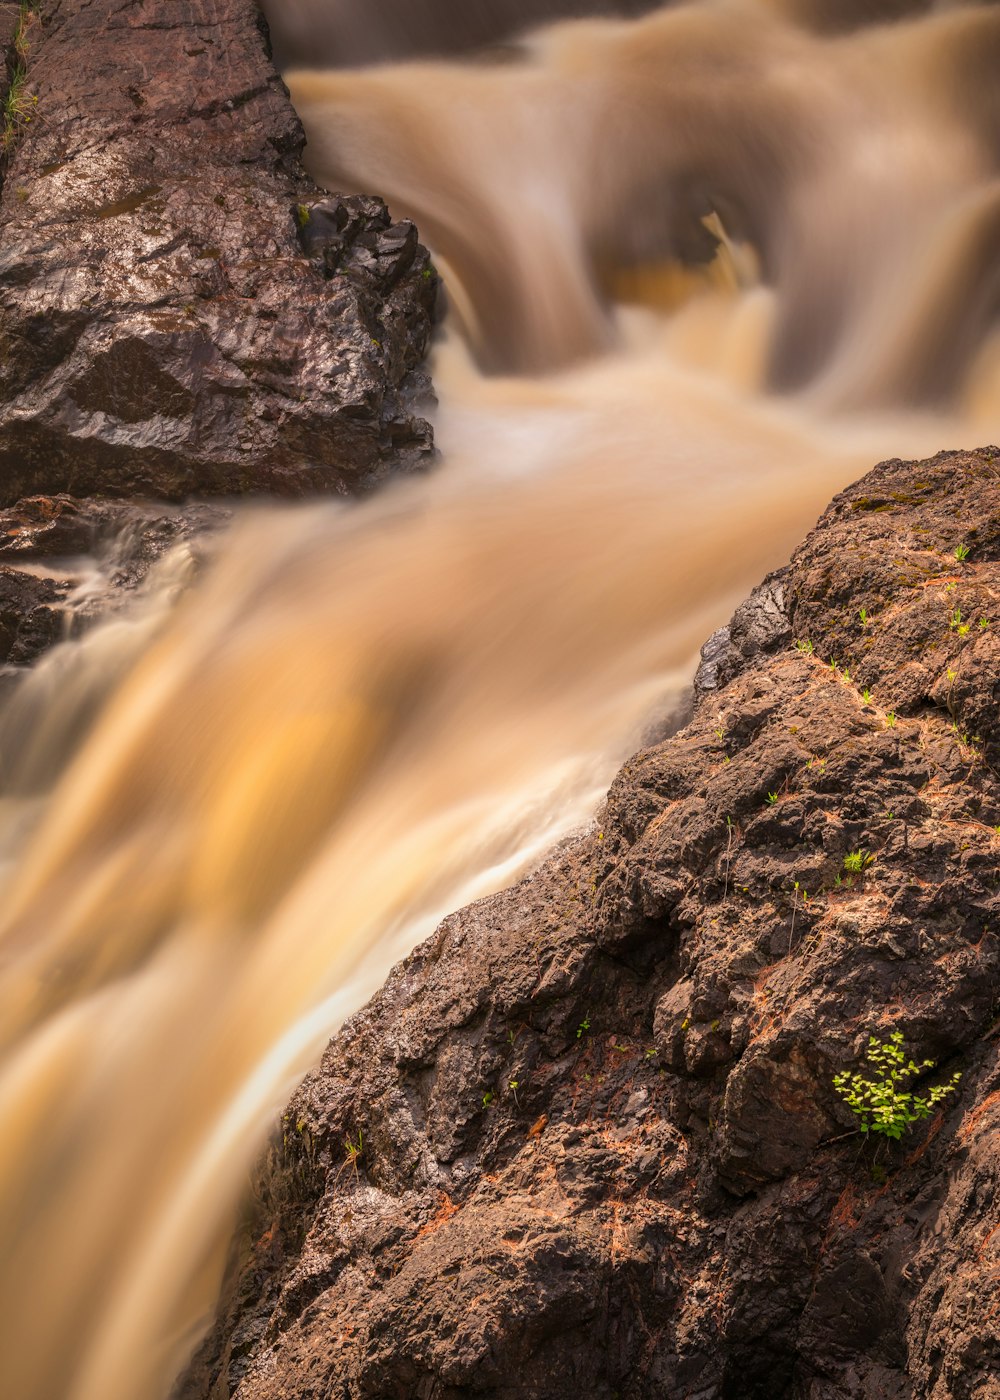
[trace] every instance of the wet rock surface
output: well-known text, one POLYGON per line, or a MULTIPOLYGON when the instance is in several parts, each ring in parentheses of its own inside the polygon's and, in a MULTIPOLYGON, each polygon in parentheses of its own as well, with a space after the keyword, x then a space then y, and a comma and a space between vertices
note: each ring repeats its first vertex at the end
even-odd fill
POLYGON ((1000 1130, 1000 779, 1000 453, 990 450, 884 465, 836 499, 787 567, 737 613, 687 727, 624 765, 593 832, 559 851, 530 880, 448 918, 337 1037, 291 1104, 259 1177, 224 1315, 177 1393, 254 1400, 387 1397, 692 1398, 985 1397, 1000 1393, 998 1134, 1000 1130), (898 1032, 915 1058, 936 1061, 924 1085, 962 1071, 958 1090, 896 1144, 865 1139, 831 1083, 837 1071, 862 1067, 868 1039, 898 1032))
POLYGON ((156 563, 173 547, 187 542, 195 563, 212 535, 229 523, 233 512, 224 504, 194 501, 182 506, 150 501, 125 501, 114 499, 78 499, 64 494, 26 498, 0 512, 0 662, 7 676, 31 664, 56 643, 78 635, 89 626, 125 606, 156 563))
POLYGON ((37 494, 186 496, 263 490, 284 494, 365 489, 391 469, 419 467, 432 453, 431 432, 419 409, 430 393, 423 364, 438 282, 411 224, 394 224, 377 200, 323 198, 300 171, 301 128, 268 56, 265 25, 251 0, 43 0, 32 23, 25 110, 7 156, 0 214, 0 502, 37 494), (333 239, 306 235, 318 222, 333 239))

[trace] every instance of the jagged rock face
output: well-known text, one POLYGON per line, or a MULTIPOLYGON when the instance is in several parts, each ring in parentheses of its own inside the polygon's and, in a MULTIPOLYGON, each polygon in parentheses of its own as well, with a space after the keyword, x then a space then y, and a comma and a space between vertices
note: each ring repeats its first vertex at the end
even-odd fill
POLYGON ((1000 1265, 997 1134, 1000 1129, 1000 895, 1000 720, 1000 453, 991 450, 885 465, 836 499, 789 565, 739 611, 686 728, 625 764, 594 830, 521 885, 449 918, 335 1040, 286 1113, 283 1136, 260 1169, 257 1210, 223 1318, 178 1393, 249 1400, 490 1396, 540 1400, 891 1397, 983 1397, 999 1393, 1000 1317, 993 1290, 1000 1265), (963 1078, 933 1117, 877 1151, 831 1085, 835 1072, 860 1065, 870 1034, 883 1039, 902 1030, 909 1052, 963 1078), (858 850, 874 858, 853 876, 843 861, 858 850))
POLYGON ((0 210, 0 503, 36 493, 187 495, 264 489, 285 494, 365 488, 390 468, 421 465, 432 451, 431 429, 418 413, 430 387, 421 365, 430 331, 438 280, 410 224, 393 225, 378 200, 322 200, 335 253, 299 237, 319 196, 298 166, 303 134, 267 53, 266 30, 253 0, 44 0, 30 34, 29 94, 35 97, 7 167, 0 210))

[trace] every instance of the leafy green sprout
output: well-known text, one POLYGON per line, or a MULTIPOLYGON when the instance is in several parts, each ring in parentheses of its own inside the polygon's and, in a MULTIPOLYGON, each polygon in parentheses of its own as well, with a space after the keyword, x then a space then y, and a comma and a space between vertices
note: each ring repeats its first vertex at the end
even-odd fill
POLYGON ((812 641, 808 639, 798 640, 795 643, 796 648, 801 652, 808 655, 814 654, 814 647, 812 641))
POLYGON ((867 627, 871 620, 871 616, 868 612, 866 608, 862 607, 859 611, 858 616, 863 626, 867 627))
POLYGON ((968 558, 970 551, 969 547, 964 544, 960 544, 954 551, 954 556, 959 562, 963 562, 968 558))
POLYGON ((990 628, 990 621, 985 617, 981 617, 977 625, 982 632, 990 628))
POLYGON ((896 724, 896 715, 894 711, 888 711, 886 714, 886 723, 889 728, 894 728, 896 724))
POLYGON ((926 1095, 913 1094, 908 1087, 911 1081, 925 1070, 934 1068, 934 1062, 928 1059, 918 1063, 906 1057, 903 1032, 894 1031, 886 1042, 870 1035, 866 1056, 868 1073, 844 1071, 834 1076, 833 1087, 858 1119, 860 1133, 880 1135, 898 1141, 912 1124, 928 1118, 938 1103, 956 1089, 962 1073, 957 1072, 945 1083, 930 1087, 926 1095))
POLYGON ((865 704, 871 703, 872 697, 872 691, 867 687, 862 690, 862 698, 865 704))
POLYGON ((584 1035, 590 1031, 590 1015, 589 1009, 583 1020, 578 1027, 576 1033, 576 1037, 579 1041, 584 1035))
POLYGON ((874 858, 865 848, 845 854, 843 862, 843 868, 850 873, 861 873, 867 866, 873 862, 874 858))
POLYGON ((774 805, 779 801, 779 797, 777 792, 768 792, 766 796, 766 801, 768 805, 774 805))

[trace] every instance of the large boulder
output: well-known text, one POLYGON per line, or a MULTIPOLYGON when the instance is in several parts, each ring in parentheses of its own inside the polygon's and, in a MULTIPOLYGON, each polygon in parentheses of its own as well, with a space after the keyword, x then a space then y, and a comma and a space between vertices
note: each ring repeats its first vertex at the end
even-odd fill
POLYGON ((567 1400, 831 1400, 835 1397, 979 1398, 1000 1393, 1000 1203, 1000 1050, 997 1009, 1000 986, 1000 454, 991 449, 881 466, 836 499, 792 559, 716 638, 690 724, 624 765, 595 828, 518 886, 452 916, 392 974, 381 993, 343 1029, 297 1094, 258 1176, 255 1200, 219 1322, 179 1390, 185 1397, 567 1400), (897 1142, 867 1140, 832 1084, 837 1072, 862 1068, 869 1041, 898 1034, 917 1061, 934 1060, 923 1087, 961 1073, 957 1090, 897 1142))
POLYGON ((38 493, 187 495, 265 490, 285 494, 366 488, 393 467, 411 468, 429 460, 432 433, 419 411, 430 385, 421 366, 431 327, 438 280, 411 224, 393 224, 379 200, 322 198, 298 165, 304 135, 269 57, 265 24, 252 0, 43 0, 35 11, 17 11, 20 33, 9 35, 8 73, 27 49, 27 79, 7 106, 0 226, 0 504, 38 493))

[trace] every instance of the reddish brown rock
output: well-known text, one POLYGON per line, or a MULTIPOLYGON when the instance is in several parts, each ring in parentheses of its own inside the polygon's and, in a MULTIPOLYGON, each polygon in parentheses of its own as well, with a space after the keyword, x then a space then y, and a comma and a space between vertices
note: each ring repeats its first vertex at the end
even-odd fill
POLYGON ((299 169, 303 134, 267 52, 265 27, 252 0, 44 0, 31 30, 26 116, 6 165, 0 227, 0 502, 38 493, 187 495, 265 490, 287 494, 365 488, 393 467, 409 469, 429 460, 431 431, 419 412, 430 386, 422 367, 438 282, 410 224, 393 225, 378 200, 329 200, 337 257, 299 235, 320 195, 299 169))
POLYGON ((834 502, 784 571, 768 580, 712 645, 690 724, 624 765, 595 829, 521 885, 454 915, 391 975, 382 992, 342 1030, 296 1096, 257 1183, 259 1200, 220 1322, 178 1393, 250 1400, 456 1400, 474 1395, 516 1400, 841 1400, 981 1400, 1000 1392, 1000 1204, 1000 938, 1000 718, 1000 460, 991 449, 881 466, 834 502), (961 1072, 958 1091, 897 1144, 865 1142, 831 1082, 836 1071, 859 1065, 869 1037, 898 1031, 915 1057, 938 1062, 927 1083, 961 1072), (858 850, 873 857, 854 875, 843 861, 858 850), (344 1143, 365 1145, 353 1166, 344 1143))

